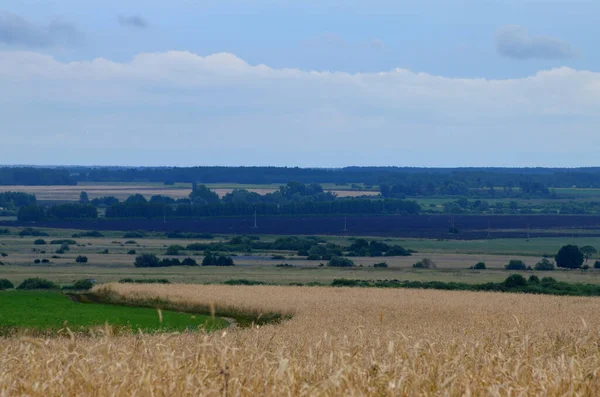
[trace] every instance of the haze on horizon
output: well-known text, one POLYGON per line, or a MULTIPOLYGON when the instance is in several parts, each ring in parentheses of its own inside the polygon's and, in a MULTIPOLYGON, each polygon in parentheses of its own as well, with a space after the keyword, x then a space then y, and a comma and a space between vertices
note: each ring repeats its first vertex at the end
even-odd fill
POLYGON ((461 166, 536 166, 559 167, 596 166, 600 139, 600 54, 596 50, 600 4, 591 0, 508 0, 497 2, 476 0, 371 1, 308 0, 303 2, 221 0, 129 1, 20 0, 0 6, 0 164, 67 165, 261 165, 323 167, 374 165, 448 167, 461 166))

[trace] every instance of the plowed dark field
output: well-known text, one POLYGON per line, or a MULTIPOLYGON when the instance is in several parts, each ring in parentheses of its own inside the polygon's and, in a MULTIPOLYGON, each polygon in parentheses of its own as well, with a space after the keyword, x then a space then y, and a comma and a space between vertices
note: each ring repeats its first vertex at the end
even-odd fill
POLYGON ((424 216, 347 216, 317 217, 313 216, 301 217, 259 217, 255 229, 253 217, 190 219, 169 219, 165 222, 161 219, 104 219, 94 220, 48 221, 33 224, 18 222, 0 222, 2 226, 48 227, 57 228, 92 230, 124 230, 171 231, 232 234, 276 234, 289 235, 298 234, 390 236, 397 237, 458 239, 513 238, 551 236, 600 236, 600 216, 539 215, 531 216, 448 216, 442 215, 424 216), (449 230, 452 224, 458 229, 458 234, 450 234, 449 230))

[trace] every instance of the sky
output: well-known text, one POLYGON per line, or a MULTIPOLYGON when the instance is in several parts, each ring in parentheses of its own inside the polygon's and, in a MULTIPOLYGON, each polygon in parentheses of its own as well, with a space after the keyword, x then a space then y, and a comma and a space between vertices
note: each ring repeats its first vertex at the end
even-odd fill
POLYGON ((8 0, 0 3, 0 164, 176 166, 217 165, 258 165, 320 167, 371 165, 453 167, 460 166, 517 166, 571 167, 600 165, 596 158, 600 150, 600 54, 598 50, 600 0, 374 0, 368 1, 342 0, 175 0, 169 1, 141 0, 8 0))

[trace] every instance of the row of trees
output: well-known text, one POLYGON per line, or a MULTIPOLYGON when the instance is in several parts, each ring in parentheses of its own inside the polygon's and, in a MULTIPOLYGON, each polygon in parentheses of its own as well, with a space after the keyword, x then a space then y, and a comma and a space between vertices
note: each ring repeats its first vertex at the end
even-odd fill
POLYGON ((470 189, 480 189, 494 187, 518 188, 526 193, 543 194, 546 188, 555 187, 600 187, 600 168, 559 169, 561 168, 427 168, 401 167, 348 167, 337 169, 325 169, 286 167, 100 167, 73 167, 55 168, 25 167, 0 167, 0 185, 73 185, 79 182, 159 182, 167 184, 182 182, 261 184, 283 183, 293 180, 303 183, 331 183, 343 185, 358 183, 373 185, 400 185, 419 191, 423 189, 433 191, 446 192, 460 190, 465 186, 470 189))
POLYGON ((89 204, 68 203, 48 207, 44 207, 37 205, 30 205, 20 208, 17 215, 19 221, 32 222, 47 220, 81 219, 93 219, 98 217, 98 212, 97 208, 89 204))
MULTIPOLYGON (((199 266, 195 259, 188 257, 182 260, 175 258, 166 258, 160 259, 154 254, 143 254, 136 257, 134 262, 134 266, 140 268, 170 267, 175 266, 199 266)), ((234 266, 234 263, 231 257, 211 255, 213 254, 206 254, 202 262, 202 266, 234 266)))

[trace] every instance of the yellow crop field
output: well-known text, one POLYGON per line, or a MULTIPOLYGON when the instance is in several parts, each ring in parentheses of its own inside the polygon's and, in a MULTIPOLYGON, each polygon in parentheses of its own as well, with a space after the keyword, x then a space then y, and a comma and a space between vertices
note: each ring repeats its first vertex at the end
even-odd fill
POLYGON ((592 298, 421 290, 255 286, 184 285, 111 285, 101 287, 132 301, 158 297, 184 305, 213 305, 217 308, 292 314, 292 318, 282 323, 250 328, 232 328, 210 334, 198 333, 90 337, 76 336, 52 339, 17 337, 0 339, 0 395, 59 396, 107 395, 122 396, 411 396, 424 395, 447 396, 471 395, 476 396, 594 396, 600 393, 600 299, 592 298))

